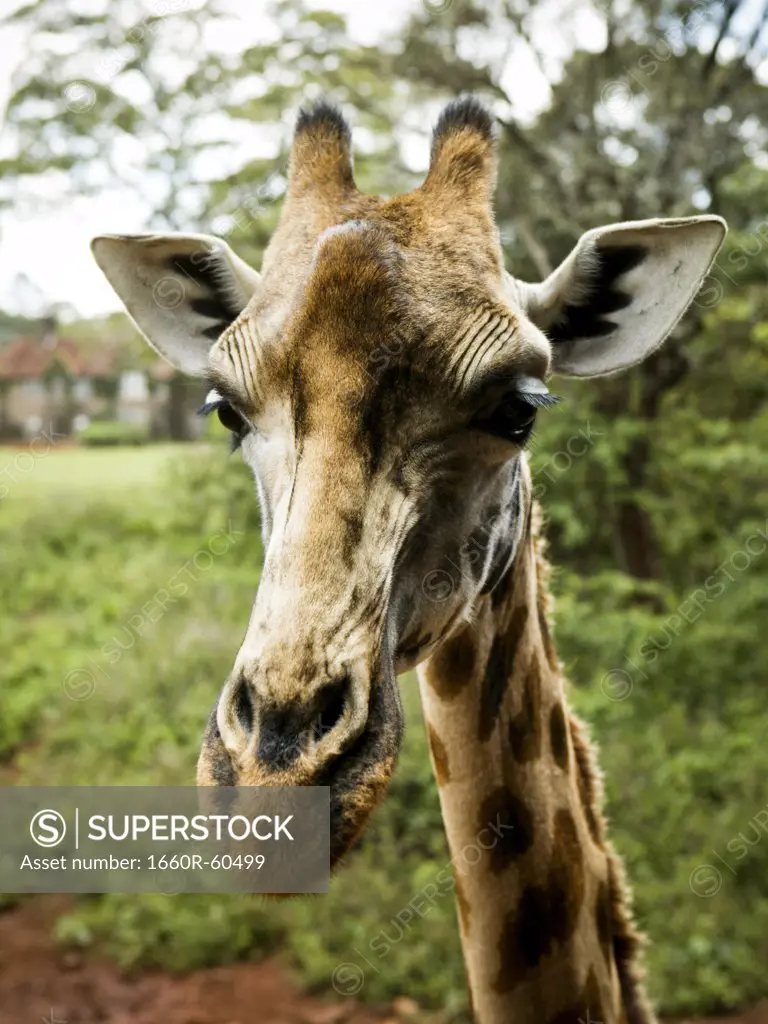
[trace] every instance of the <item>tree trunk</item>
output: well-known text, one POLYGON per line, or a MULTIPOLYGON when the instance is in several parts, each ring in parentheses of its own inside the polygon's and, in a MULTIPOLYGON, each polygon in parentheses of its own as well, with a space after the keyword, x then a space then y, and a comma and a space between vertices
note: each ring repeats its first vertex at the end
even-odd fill
POLYGON ((190 439, 188 420, 188 407, 189 389, 188 382, 183 376, 176 374, 170 379, 168 387, 168 403, 167 412, 168 432, 171 439, 177 441, 186 441, 190 439))
POLYGON ((646 437, 632 442, 622 462, 625 470, 627 487, 633 492, 631 496, 617 503, 614 519, 614 532, 618 558, 624 571, 638 579, 658 580, 664 577, 661 555, 651 518, 636 496, 645 488, 647 481, 647 469, 650 453, 650 446, 646 437))
POLYGON ((662 554, 650 514, 642 504, 641 494, 649 487, 648 477, 652 454, 651 429, 660 412, 661 404, 666 393, 680 382, 688 371, 688 361, 685 352, 685 340, 696 331, 698 324, 686 325, 685 337, 671 337, 661 349, 632 372, 640 377, 640 397, 634 392, 632 376, 606 380, 596 407, 609 418, 632 417, 642 425, 642 434, 631 441, 621 463, 624 470, 627 495, 617 502, 613 510, 613 533, 616 558, 624 571, 641 580, 662 580, 665 576, 662 554))

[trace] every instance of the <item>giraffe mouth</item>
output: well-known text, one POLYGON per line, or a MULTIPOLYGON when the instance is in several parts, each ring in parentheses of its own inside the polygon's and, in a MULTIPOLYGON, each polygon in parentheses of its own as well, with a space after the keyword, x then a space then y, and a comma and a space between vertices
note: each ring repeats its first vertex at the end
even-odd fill
POLYGON ((314 785, 329 785, 331 792, 331 865, 332 871, 356 843, 374 811, 383 798, 394 772, 403 733, 403 715, 399 692, 394 674, 390 673, 372 687, 368 721, 364 730, 348 750, 313 781, 314 785))
POLYGON ((217 722, 217 703, 209 717, 202 744, 196 777, 200 786, 328 786, 330 790, 330 863, 333 871, 355 844, 384 795, 394 772, 403 733, 403 715, 399 692, 393 672, 389 672, 372 685, 366 727, 347 749, 331 762, 321 766, 314 772, 293 773, 289 771, 272 772, 257 763, 250 765, 238 765, 223 744, 217 722))

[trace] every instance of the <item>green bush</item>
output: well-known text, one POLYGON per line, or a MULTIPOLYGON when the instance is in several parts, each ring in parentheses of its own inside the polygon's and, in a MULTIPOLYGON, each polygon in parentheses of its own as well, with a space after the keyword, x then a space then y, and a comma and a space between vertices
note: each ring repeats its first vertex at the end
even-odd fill
MULTIPOLYGON (((180 449, 154 493, 49 505, 43 498, 23 517, 0 517, 0 629, 0 751, 20 783, 185 784, 192 782, 201 731, 244 633, 257 584, 262 554, 253 484, 247 469, 223 447, 216 451, 180 449), (233 544, 190 584, 157 622, 135 625, 137 613, 220 531, 229 531, 233 544), (92 674, 95 690, 87 700, 69 700, 66 681, 84 670, 92 674)), ((651 991, 665 1015, 705 1014, 747 1005, 765 996, 764 970, 768 929, 768 838, 752 828, 767 803, 768 747, 763 740, 768 553, 739 574, 694 623, 672 619, 692 591, 689 582, 654 587, 660 610, 652 611, 637 598, 648 589, 616 570, 557 570, 557 643, 573 683, 571 698, 601 744, 613 836, 627 862, 640 922, 650 937, 651 991), (696 870, 714 864, 722 877, 718 893, 698 892, 696 870), (739 833, 759 839, 737 857, 739 833), (612 669, 627 674, 631 685, 617 686, 612 669)), ((343 964, 362 970, 359 998, 378 1002, 404 995, 463 1020, 465 989, 453 895, 444 890, 429 911, 402 926, 397 915, 433 881, 449 861, 414 682, 401 680, 407 716, 406 738, 394 782, 369 831, 326 897, 276 902, 219 896, 104 896, 80 898, 56 928, 62 942, 105 947, 122 965, 153 965, 176 970, 281 952, 306 987, 329 994, 343 964)), ((588 543, 594 523, 568 524, 562 487, 579 486, 577 468, 552 486, 549 500, 560 563, 569 564, 568 547, 588 543)), ((761 524, 745 514, 741 528, 710 543, 710 563, 717 567, 761 524)), ((566 414, 550 429, 571 430, 566 414)), ((669 536, 682 546, 683 522, 669 536)))
POLYGON ((258 960, 270 955, 280 948, 284 936, 278 916, 271 913, 265 899, 257 896, 220 896, 189 895, 168 896, 158 895, 81 897, 74 911, 60 918, 56 927, 56 939, 68 946, 86 947, 97 944, 123 968, 156 967, 181 973, 200 967, 230 963, 236 960, 258 960))
POLYGON ((625 859, 639 921, 651 940, 648 952, 650 989, 664 1013, 672 1016, 720 1012, 756 1002, 766 994, 764 968, 768 928, 768 833, 752 821, 767 806, 768 748, 763 740, 765 640, 756 628, 768 611, 768 565, 754 564, 751 575, 737 580, 730 591, 703 608, 702 619, 680 625, 674 618, 689 593, 668 594, 668 610, 655 615, 629 605, 625 577, 611 573, 585 581, 571 573, 559 574, 559 646, 574 684, 571 700, 592 726, 605 776, 612 837, 625 859), (740 833, 757 842, 744 850, 740 833))

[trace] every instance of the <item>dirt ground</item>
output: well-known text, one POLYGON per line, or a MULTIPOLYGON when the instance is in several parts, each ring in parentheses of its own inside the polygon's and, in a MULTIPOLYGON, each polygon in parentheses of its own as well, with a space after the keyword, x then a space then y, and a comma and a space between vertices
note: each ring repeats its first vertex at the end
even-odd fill
POLYGON ((381 1024, 400 1020, 393 1010, 372 1011, 351 1001, 331 1004, 297 993, 276 963, 243 964, 194 972, 181 978, 153 972, 126 978, 110 962, 60 950, 52 941, 50 924, 58 909, 56 898, 31 901, 19 907, 0 913, 0 1024, 381 1024))
MULTIPOLYGON (((408 1021, 414 1008, 407 999, 392 1008, 366 1009, 350 1000, 330 1004, 298 993, 275 962, 236 965, 193 972, 181 978, 153 972, 127 977, 108 961, 58 949, 51 938, 51 922, 61 908, 61 897, 34 900, 0 914, 0 1024, 397 1024, 408 1021)), ((700 1022, 696 1024, 768 1024, 768 1002, 741 1016, 700 1022)))

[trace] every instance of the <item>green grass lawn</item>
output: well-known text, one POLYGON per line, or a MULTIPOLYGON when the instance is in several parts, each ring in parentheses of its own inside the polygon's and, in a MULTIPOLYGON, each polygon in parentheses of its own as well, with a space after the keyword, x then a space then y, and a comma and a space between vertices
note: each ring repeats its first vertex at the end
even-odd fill
POLYGON ((209 445, 162 444, 141 446, 97 448, 53 446, 46 452, 47 445, 42 442, 35 447, 0 447, 0 497, 15 502, 40 498, 50 501, 62 496, 80 498, 99 493, 122 491, 127 488, 162 489, 170 464, 192 451, 209 449, 209 445))

